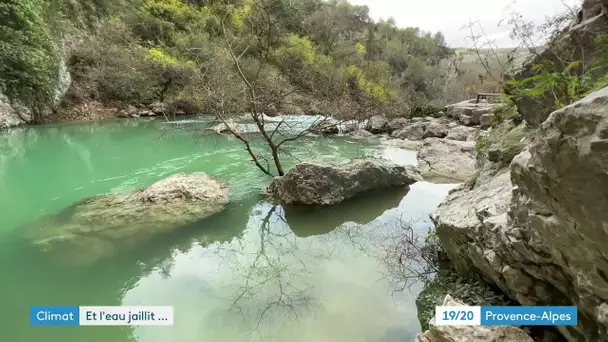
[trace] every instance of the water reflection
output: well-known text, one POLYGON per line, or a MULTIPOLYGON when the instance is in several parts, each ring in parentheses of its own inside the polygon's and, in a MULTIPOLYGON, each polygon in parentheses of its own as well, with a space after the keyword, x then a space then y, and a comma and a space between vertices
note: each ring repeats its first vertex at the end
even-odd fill
MULTIPOLYGON (((400 191, 371 193, 333 208, 311 211, 280 207, 264 201, 257 195, 267 180, 251 167, 242 146, 226 137, 215 136, 211 139, 192 140, 193 132, 178 133, 157 142, 159 121, 146 122, 125 120, 118 124, 49 126, 30 128, 34 132, 11 137, 10 148, 1 150, 6 162, 0 168, 5 174, 2 184, 9 195, 0 199, 3 209, 0 227, 18 230, 24 223, 61 210, 84 198, 111 191, 144 186, 169 173, 203 171, 229 180, 232 187, 231 203, 224 212, 155 238, 145 244, 87 266, 70 267, 52 262, 50 258, 0 232, 0 264, 6 275, 0 284, 0 303, 12 314, 4 321, 3 340, 11 341, 82 342, 115 342, 286 341, 293 342, 326 341, 380 342, 413 340, 419 330, 413 292, 394 293, 381 260, 394 226, 400 217, 415 221, 420 232, 429 228, 428 214, 444 197, 451 186, 417 182, 406 195, 400 191), (30 305, 172 305, 175 309, 174 327, 32 329, 27 322, 30 305)), ((382 147, 372 146, 344 138, 318 139, 310 138, 293 145, 294 155, 304 160, 342 161, 363 155, 378 154, 382 147)), ((403 160, 412 157, 405 152, 403 160)), ((389 155, 403 152, 387 151, 389 155)))
POLYGON ((294 207, 290 206, 285 208, 285 216, 292 231, 299 237, 305 237, 326 234, 345 223, 350 222, 361 224, 366 224, 376 219, 389 209, 397 208, 404 197, 407 193, 408 189, 405 188, 401 189, 388 189, 369 192, 350 200, 332 206, 322 207, 306 207, 298 206, 294 207))

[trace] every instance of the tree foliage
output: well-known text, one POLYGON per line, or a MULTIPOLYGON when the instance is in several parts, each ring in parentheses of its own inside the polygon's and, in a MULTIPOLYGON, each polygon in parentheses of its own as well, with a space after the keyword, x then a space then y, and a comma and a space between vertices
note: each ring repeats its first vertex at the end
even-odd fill
POLYGON ((0 5, 0 41, 2 82, 10 97, 41 103, 48 102, 56 85, 58 60, 63 49, 61 40, 72 41, 68 56, 69 64, 75 83, 70 92, 72 101, 91 99, 145 104, 155 100, 174 101, 187 92, 192 101, 204 104, 204 95, 193 86, 205 86, 208 69, 215 63, 226 66, 225 74, 238 72, 226 60, 228 56, 225 43, 229 39, 242 58, 253 62, 270 56, 273 71, 290 84, 302 89, 298 96, 320 101, 331 96, 348 96, 351 101, 391 100, 405 111, 407 103, 424 101, 437 97, 441 75, 439 61, 451 52, 441 35, 424 32, 416 28, 398 28, 392 20, 376 22, 370 18, 368 7, 353 5, 343 0, 136 0, 108 1, 60 0, 49 2, 39 0, 8 1, 0 5), (267 51, 262 48, 259 42, 271 36, 267 51))

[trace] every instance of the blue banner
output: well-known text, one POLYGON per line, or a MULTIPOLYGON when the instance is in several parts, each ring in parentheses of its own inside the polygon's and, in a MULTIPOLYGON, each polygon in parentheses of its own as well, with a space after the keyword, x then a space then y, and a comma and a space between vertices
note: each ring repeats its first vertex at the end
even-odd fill
POLYGON ((577 310, 576 306, 481 306, 481 326, 505 326, 509 325, 520 326, 571 326, 576 325, 578 321, 577 310))
POLYGON ((88 325, 107 326, 169 326, 173 325, 173 307, 169 306, 32 306, 30 309, 30 324, 36 326, 84 326, 88 325))
POLYGON ((30 324, 40 326, 76 326, 80 324, 79 306, 32 306, 30 309, 30 324))

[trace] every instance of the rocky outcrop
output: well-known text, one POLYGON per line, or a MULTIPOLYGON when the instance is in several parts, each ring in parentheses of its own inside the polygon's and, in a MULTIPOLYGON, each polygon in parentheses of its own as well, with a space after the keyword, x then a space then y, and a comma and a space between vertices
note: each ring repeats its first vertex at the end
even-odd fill
MULTIPOLYGON (((595 38, 608 32, 608 0, 584 0, 580 11, 570 26, 566 28, 543 50, 532 56, 519 68, 506 77, 516 80, 522 80, 535 75, 538 71, 534 68, 541 61, 548 61, 554 64, 560 73, 568 67, 563 61, 580 61, 580 72, 587 72, 592 69, 593 62, 601 52, 595 38)), ((525 97, 515 97, 518 111, 531 127, 537 127, 548 118, 549 114, 556 109, 553 93, 545 96, 537 96, 533 98, 525 97)), ((596 72, 603 72, 599 68, 596 72)))
POLYGON ((368 122, 366 128, 366 130, 374 134, 377 134, 386 133, 388 129, 388 123, 389 123, 385 116, 377 115, 372 117, 371 117, 368 122))
MULTIPOLYGON (((419 342, 533 342, 533 339, 529 336, 521 328, 510 326, 461 326, 435 325, 435 317, 433 317, 429 323, 429 330, 419 336, 419 342)), ((446 295, 443 306, 463 306, 464 304, 454 300, 450 295, 446 295)))
POLYGON ((481 121, 481 116, 485 114, 490 114, 497 105, 498 104, 481 101, 478 104, 475 99, 472 99, 447 106, 445 109, 447 116, 456 120, 459 120, 461 124, 468 126, 473 126, 480 125, 481 121))
POLYGON ((42 108, 37 108, 36 116, 23 102, 15 98, 11 98, 6 95, 7 91, 0 86, 0 129, 12 127, 33 122, 37 117, 41 119, 52 114, 52 112, 59 104, 61 100, 66 93, 71 83, 71 77, 64 59, 61 59, 58 66, 56 84, 53 93, 52 101, 42 108))
POLYGON ((448 133, 448 129, 446 125, 443 124, 438 122, 433 121, 428 124, 424 133, 424 138, 442 138, 446 137, 448 133))
POLYGON ((340 122, 333 120, 325 119, 313 124, 310 128, 310 132, 317 134, 328 135, 334 135, 340 133, 340 122))
POLYGON ((433 216, 443 246, 459 271, 464 272, 475 270, 523 305, 576 305, 579 310, 579 324, 574 327, 559 327, 559 332, 570 341, 601 341, 608 335, 608 213, 608 104, 608 88, 604 88, 571 105, 552 113, 529 143, 526 150, 515 157, 508 169, 494 170, 486 164, 470 187, 451 193, 433 216))
POLYGON ((412 123, 411 122, 410 120, 406 118, 395 118, 397 119, 393 119, 388 123, 387 127, 387 131, 388 133, 392 133, 408 126, 412 123))
POLYGON ((397 187, 406 187, 422 179, 416 169, 412 167, 399 166, 382 159, 370 159, 359 159, 347 164, 341 165, 302 163, 295 166, 284 176, 275 178, 267 188, 267 192, 275 198, 286 204, 307 205, 330 205, 338 203, 370 190, 397 187))
POLYGON ((479 129, 471 127, 461 126, 457 126, 450 129, 446 137, 445 138, 449 140, 464 141, 475 141, 479 134, 479 129))
POLYGON ((48 217, 32 225, 25 237, 38 248, 54 257, 64 260, 74 259, 79 262, 90 262, 112 255, 119 250, 139 245, 160 234, 168 232, 190 223, 222 211, 228 203, 229 188, 227 184, 203 173, 176 174, 159 181, 146 188, 132 192, 99 196, 87 199, 67 209, 55 216, 48 217))
POLYGON ((475 161, 474 142, 466 142, 435 138, 427 138, 424 142, 418 154, 419 167, 422 174, 426 177, 441 177, 464 181, 475 173, 475 161))
POLYGON ((31 114, 28 109, 24 106, 20 104, 10 100, 7 96, 0 92, 0 129, 17 126, 31 121, 32 119, 31 114))
POLYGON ((422 140, 425 134, 426 126, 427 128, 427 123, 417 122, 394 132, 390 135, 394 138, 400 139, 417 140, 422 140))

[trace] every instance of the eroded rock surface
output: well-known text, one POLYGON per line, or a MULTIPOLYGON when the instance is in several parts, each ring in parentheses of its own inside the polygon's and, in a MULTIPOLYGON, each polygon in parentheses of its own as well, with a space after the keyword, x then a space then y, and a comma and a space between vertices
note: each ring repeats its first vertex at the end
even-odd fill
MULTIPOLYGON (((433 317, 429 323, 429 330, 419 336, 419 342, 533 342, 533 339, 529 336, 520 328, 511 326, 457 326, 435 325, 435 317, 433 317)), ((463 306, 464 304, 456 301, 448 294, 443 302, 443 306, 463 306)))
POLYGON ((388 125, 389 123, 386 117, 378 115, 377 115, 370 118, 366 127, 366 130, 374 134, 377 134, 386 133, 388 129, 388 125))
POLYGON ((475 162, 474 141, 467 142, 435 138, 426 138, 418 154, 419 167, 422 174, 426 177, 434 177, 439 176, 464 181, 475 173, 475 162))
POLYGON ((477 103, 475 99, 471 100, 468 100, 447 106, 446 111, 447 116, 460 121, 463 125, 470 126, 475 126, 481 124, 481 116, 485 114, 490 114, 497 105, 496 103, 481 102, 477 103))
POLYGON ((475 141, 479 134, 479 129, 471 127, 461 126, 456 126, 451 128, 445 138, 449 140, 466 141, 475 141))
POLYGON ((414 167, 397 165, 382 159, 369 158, 356 160, 350 163, 341 165, 302 163, 295 166, 283 177, 276 177, 268 187, 267 192, 277 199, 286 204, 307 205, 330 205, 338 203, 370 190, 387 188, 408 186, 423 179, 414 167))
POLYGON ((27 239, 42 250, 64 259, 75 258, 80 262, 90 262, 113 254, 119 250, 140 244, 159 234, 168 232, 190 223, 222 211, 228 203, 228 185, 203 173, 181 174, 171 176, 157 182, 146 188, 132 192, 105 195, 89 198, 67 209, 55 216, 48 217, 32 225, 26 235, 27 239))
POLYGON ((422 140, 424 136, 427 125, 426 123, 418 122, 403 128, 392 133, 391 137, 399 139, 418 140, 422 140))
POLYGON ((511 297, 523 305, 576 305, 579 310, 579 324, 574 327, 559 327, 560 333, 570 341, 604 341, 608 333, 608 88, 604 88, 569 106, 555 112, 544 122, 525 150, 513 159, 510 168, 491 172, 483 168, 471 188, 464 188, 449 195, 433 216, 438 234, 447 253, 460 271, 477 270, 489 281, 497 285, 511 297))

